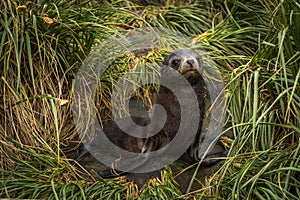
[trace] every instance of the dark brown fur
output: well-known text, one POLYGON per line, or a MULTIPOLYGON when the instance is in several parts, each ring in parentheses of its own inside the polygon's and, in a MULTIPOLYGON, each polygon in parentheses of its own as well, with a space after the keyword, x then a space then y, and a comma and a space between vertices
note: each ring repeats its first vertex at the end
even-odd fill
MULTIPOLYGON (((103 130, 107 137, 116 145, 123 149, 131 152, 140 153, 151 152, 160 149, 169 143, 175 137, 179 127, 181 119, 181 109, 178 100, 174 93, 162 85, 157 96, 156 104, 162 105, 165 109, 167 114, 167 118, 163 128, 158 133, 151 137, 145 138, 137 138, 129 135, 121 130, 115 122, 106 123, 103 130)), ((195 51, 189 50, 180 50, 171 54, 164 60, 161 72, 161 76, 169 76, 169 66, 179 71, 190 83, 196 94, 200 111, 200 117, 196 135, 194 138, 193 142, 187 152, 190 157, 196 160, 195 153, 199 143, 199 138, 201 133, 202 123, 205 111, 204 97, 206 93, 205 88, 205 83, 201 75, 202 65, 202 61, 199 55, 195 51), (192 65, 181 66, 177 66, 170 64, 170 60, 175 56, 184 56, 189 53, 196 57, 198 64, 201 69, 193 69, 192 65)), ((147 126, 150 122, 150 118, 132 117, 138 126, 147 126)), ((90 149, 97 150, 97 140, 101 139, 101 138, 96 137, 88 143, 90 149)), ((82 146, 78 151, 78 153, 75 159, 77 160, 89 152, 82 146)), ((152 118, 154 123, 160 120, 160 114, 155 112, 155 109, 152 118)), ((178 85, 177 88, 183 95, 187 90, 187 86, 178 85)), ((176 76, 169 79, 175 83, 176 83, 176 76)), ((193 122, 191 122, 187 119, 183 119, 191 124, 191 130, 193 122)), ((191 117, 193 114, 194 110, 191 110, 191 117)), ((140 131, 137 127, 135 131, 140 131)), ((189 137, 189 133, 187 133, 187 137, 189 137)))

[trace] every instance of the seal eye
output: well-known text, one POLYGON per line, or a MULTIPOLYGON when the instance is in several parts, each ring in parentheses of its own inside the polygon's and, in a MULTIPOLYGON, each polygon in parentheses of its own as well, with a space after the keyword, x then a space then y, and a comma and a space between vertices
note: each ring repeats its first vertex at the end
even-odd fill
POLYGON ((180 64, 180 60, 179 59, 176 59, 172 60, 171 64, 172 68, 176 69, 177 70, 178 69, 180 64))

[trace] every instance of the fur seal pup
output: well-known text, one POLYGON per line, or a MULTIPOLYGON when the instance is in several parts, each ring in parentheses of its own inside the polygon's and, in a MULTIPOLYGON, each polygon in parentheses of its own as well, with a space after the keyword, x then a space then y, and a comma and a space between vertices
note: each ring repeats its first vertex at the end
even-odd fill
MULTIPOLYGON (((110 122, 104 125, 103 131, 109 140, 117 146, 126 151, 137 153, 146 153, 158 150, 169 144, 176 135, 179 129, 181 120, 181 107, 175 94, 165 86, 161 85, 157 96, 156 103, 164 108, 167 116, 164 124, 161 130, 153 136, 147 137, 134 137, 121 130, 115 121, 110 122)), ((183 77, 188 81, 189 85, 188 87, 193 89, 197 99, 200 113, 196 113, 198 118, 196 129, 196 135, 193 134, 192 143, 186 152, 193 161, 198 161, 197 152, 202 127, 202 123, 205 112, 205 103, 204 98, 207 93, 204 79, 201 75, 203 68, 203 62, 201 57, 196 51, 189 49, 182 49, 173 52, 166 57, 163 62, 161 68, 161 76, 176 84, 178 80, 177 75, 170 72, 172 71, 183 77)), ((153 113, 151 117, 137 117, 131 116, 132 120, 139 126, 147 126, 153 119, 152 124, 161 121, 161 112, 159 112, 155 109, 153 109, 153 113)), ((82 145, 77 150, 76 156, 72 159, 78 160, 90 152, 86 149, 97 151, 97 145, 101 139, 97 135, 87 144, 89 149, 82 145)), ((102 177, 107 178, 118 176, 127 173, 112 169, 109 169, 99 172, 102 177)), ((140 130, 136 125, 132 128, 132 124, 126 124, 127 123, 126 119, 120 119, 118 124, 124 122, 125 123, 126 130, 132 130, 138 134, 139 134, 140 130)), ((177 88, 184 98, 188 98, 186 86, 179 85, 177 88)), ((139 165, 134 167, 135 168, 141 167, 148 162, 149 158, 145 157, 139 165)), ((188 111, 193 115, 194 110, 188 111)), ((141 135, 145 135, 145 133, 140 133, 141 135)), ((188 99, 182 99, 188 101, 188 99)))

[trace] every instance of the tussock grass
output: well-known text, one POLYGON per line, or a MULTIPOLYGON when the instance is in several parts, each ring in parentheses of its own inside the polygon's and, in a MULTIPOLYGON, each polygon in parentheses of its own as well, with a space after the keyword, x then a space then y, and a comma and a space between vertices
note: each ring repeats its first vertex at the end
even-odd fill
MULTIPOLYGON (((241 1, 189 1, 164 1, 154 4, 149 1, 103 1, 101 5, 95 1, 74 1, 28 2, 10 0, 1 2, 0 21, 0 166, 1 173, 0 183, 0 198, 34 198, 67 199, 71 198, 86 199, 95 198, 112 199, 144 199, 150 197, 154 199, 186 198, 255 199, 297 199, 300 195, 299 171, 300 95, 299 83, 300 49, 300 4, 296 1, 276 1, 262 0, 253 2, 241 1), (70 108, 73 80, 82 62, 91 50, 111 36, 121 31, 150 26, 156 26, 174 30, 193 38, 194 47, 204 49, 218 66, 227 85, 227 108, 230 125, 224 132, 232 131, 234 137, 227 160, 216 174, 208 178, 202 189, 185 194, 180 192, 169 168, 162 173, 163 180, 153 179, 141 189, 121 179, 104 180, 95 174, 90 175, 82 169, 76 169, 68 163, 63 150, 70 150, 69 145, 77 141, 70 108)), ((137 66, 161 60, 167 54, 167 48, 160 51, 151 51, 142 56, 128 55, 118 59, 104 77, 98 92, 99 100, 96 104, 99 110, 99 120, 107 120, 110 108, 111 90, 121 74, 137 66)), ((151 106, 151 95, 154 89, 149 87, 137 92, 136 96, 151 106)), ((141 72, 143 68, 136 68, 137 72, 141 72)))

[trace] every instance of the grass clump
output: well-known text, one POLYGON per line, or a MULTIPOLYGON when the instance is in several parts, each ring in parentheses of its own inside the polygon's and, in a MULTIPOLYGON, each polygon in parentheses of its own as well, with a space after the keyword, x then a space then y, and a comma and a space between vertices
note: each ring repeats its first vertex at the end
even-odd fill
MULTIPOLYGON (((297 199, 300 195, 299 176, 300 91, 299 87, 300 45, 300 4, 296 1, 273 1, 265 0, 252 2, 242 1, 189 1, 165 1, 155 4, 145 1, 104 1, 100 4, 96 1, 40 1, 36 2, 9 0, 0 2, 0 146, 1 151, 0 162, 1 177, 0 182, 0 197, 4 198, 63 199, 75 198, 82 199, 98 198, 107 199, 142 199, 146 198, 163 199, 177 198, 270 199, 297 199), (162 179, 153 179, 140 189, 135 185, 122 179, 104 180, 98 176, 75 168, 69 164, 64 152, 70 149, 69 144, 77 141, 71 110, 71 100, 73 92, 73 80, 83 61, 93 48, 104 43, 106 39, 122 31, 126 31, 150 26, 161 27, 179 32, 193 39, 189 45, 204 49, 209 57, 217 64, 227 85, 227 108, 230 124, 224 132, 232 131, 234 137, 227 160, 216 174, 208 178, 202 189, 185 194, 179 191, 171 173, 168 169, 162 173, 162 179)), ((169 48, 150 51, 145 55, 141 56, 129 54, 115 61, 105 75, 98 92, 99 100, 96 104, 100 114, 98 119, 106 120, 110 117, 105 114, 112 108, 110 102, 112 89, 117 80, 125 72, 136 69, 137 73, 143 71, 138 66, 162 60, 169 48)), ((151 105, 151 88, 145 88, 134 95, 151 105)))

